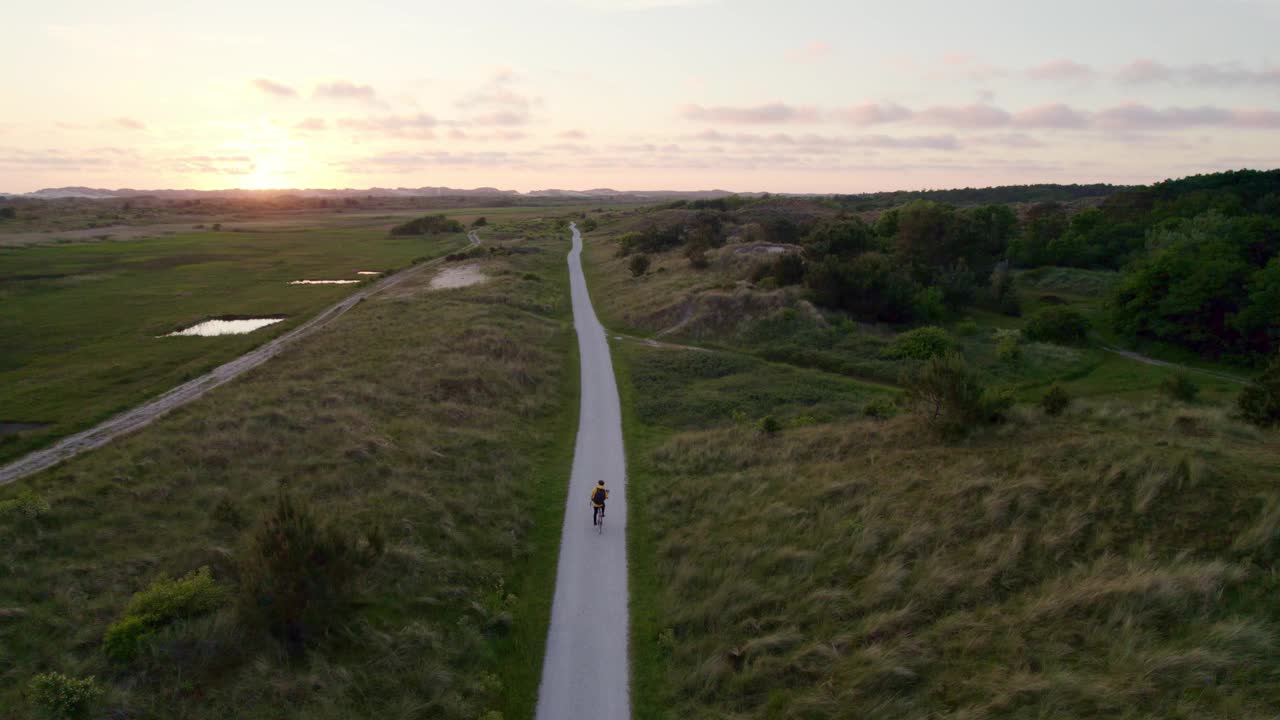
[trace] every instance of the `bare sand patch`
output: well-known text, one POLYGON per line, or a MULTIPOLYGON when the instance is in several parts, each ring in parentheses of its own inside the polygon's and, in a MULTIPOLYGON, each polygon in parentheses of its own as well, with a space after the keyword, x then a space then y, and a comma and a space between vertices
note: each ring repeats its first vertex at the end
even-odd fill
POLYGON ((477 264, 446 268, 437 273, 430 282, 429 289, 433 290, 459 288, 476 284, 484 281, 486 277, 477 264))

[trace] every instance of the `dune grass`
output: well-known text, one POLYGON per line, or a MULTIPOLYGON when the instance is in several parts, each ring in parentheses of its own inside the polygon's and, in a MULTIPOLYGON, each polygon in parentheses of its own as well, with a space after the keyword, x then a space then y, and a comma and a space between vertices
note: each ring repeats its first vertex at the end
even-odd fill
MULTIPOLYGON (((644 377, 667 362, 654 350, 630 346, 619 352, 620 379, 626 379, 630 491, 641 509, 631 521, 636 709, 639 718, 1119 717, 1162 718, 1267 717, 1280 702, 1276 561, 1280 554, 1280 518, 1274 502, 1280 480, 1280 446, 1274 436, 1234 422, 1217 409, 1119 401, 1078 403, 1059 419, 1019 408, 1010 422, 957 444, 943 443, 908 414, 883 422, 852 417, 764 434, 749 423, 724 423, 717 403, 703 402, 704 424, 691 429, 689 405, 646 402, 644 377)), ((684 385, 669 380, 663 391, 678 397, 708 381, 688 371, 684 385)), ((778 390, 775 380, 743 368, 740 376, 767 394, 778 390)), ((851 401, 830 388, 826 402, 833 411, 851 401)))
POLYGON ((49 504, 37 517, 5 512, 0 530, 0 717, 26 717, 28 679, 47 670, 96 678, 108 688, 98 714, 142 718, 476 718, 495 710, 509 718, 530 717, 537 688, 577 408, 577 381, 563 257, 568 239, 545 223, 524 222, 508 229, 513 252, 479 261, 488 282, 460 290, 428 291, 431 272, 361 304, 345 316, 244 377, 105 448, 0 490, 0 502, 32 491, 49 504), (181 577, 206 565, 219 585, 236 586, 240 549, 281 485, 334 521, 356 530, 381 527, 388 549, 359 587, 359 602, 303 656, 292 656, 272 638, 250 631, 231 603, 215 612, 165 625, 133 662, 112 661, 100 647, 107 627, 121 618, 130 598, 160 576, 181 577))

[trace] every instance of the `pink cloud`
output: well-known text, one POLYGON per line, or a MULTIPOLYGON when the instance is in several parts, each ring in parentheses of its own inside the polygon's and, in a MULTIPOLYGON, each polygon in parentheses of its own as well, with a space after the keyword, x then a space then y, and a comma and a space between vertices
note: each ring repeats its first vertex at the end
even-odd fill
POLYGON ((577 129, 570 129, 556 134, 558 138, 569 140, 580 140, 585 139, 588 137, 587 133, 577 129))
POLYGON ((1058 59, 1041 64, 1029 70, 1028 73, 1033 79, 1047 81, 1081 81, 1091 79, 1096 73, 1090 66, 1065 59, 1058 59))
POLYGON ((403 115, 377 116, 361 118, 343 118, 338 121, 338 128, 373 134, 381 134, 393 136, 409 136, 428 139, 434 137, 432 129, 439 124, 435 117, 427 114, 420 113, 415 115, 403 115))
POLYGON ((999 127, 1008 124, 1012 118, 1008 112, 990 105, 975 104, 964 106, 935 106, 915 113, 914 119, 920 123, 965 128, 999 127))
POLYGON ((263 78, 259 78, 254 80, 250 83, 253 87, 266 94, 278 97, 296 97, 297 93, 292 87, 263 78))
POLYGON ((1124 66, 1117 72, 1117 76, 1120 81, 1127 84, 1144 84, 1171 80, 1174 76, 1173 71, 1168 66, 1149 59, 1137 59, 1124 66))
POLYGON ((795 48, 787 53, 788 60, 795 62, 809 62, 821 59, 829 55, 831 51, 831 47, 826 42, 819 40, 814 40, 801 47, 795 48))
POLYGON ((1082 128, 1089 124, 1089 119, 1087 115, 1059 102, 1035 107, 1024 110, 1014 115, 1014 124, 1023 127, 1046 128, 1082 128))
POLYGON ((326 129, 327 125, 323 118, 309 117, 295 124, 293 129, 304 131, 321 131, 326 129))
POLYGON ((865 103, 834 110, 831 115, 837 119, 856 125, 862 126, 894 122, 910 118, 912 113, 909 109, 892 103, 887 104, 865 103))
POLYGON ((322 84, 316 87, 314 93, 316 97, 343 100, 354 100, 372 102, 376 100, 376 92, 370 85, 359 85, 345 81, 337 81, 332 83, 322 84))
POLYGON ((693 104, 684 105, 680 109, 681 114, 687 119, 704 122, 719 122, 737 124, 779 124, 813 122, 820 120, 820 113, 814 108, 792 106, 779 102, 774 102, 756 106, 744 107, 716 106, 709 107, 693 104))
POLYGON ((104 122, 103 126, 116 129, 133 130, 146 130, 146 125, 140 121, 129 117, 118 117, 104 122))

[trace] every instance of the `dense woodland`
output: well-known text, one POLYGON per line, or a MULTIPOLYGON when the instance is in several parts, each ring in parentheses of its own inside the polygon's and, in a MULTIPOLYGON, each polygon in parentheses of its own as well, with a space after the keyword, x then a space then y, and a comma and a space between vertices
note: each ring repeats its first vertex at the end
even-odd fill
MULTIPOLYGON (((658 222, 622 238, 623 254, 655 252, 683 246, 692 265, 706 264, 705 251, 725 243, 732 232, 754 232, 763 241, 800 246, 804 252, 783 254, 758 268, 753 279, 767 285, 804 287, 813 303, 866 321, 905 324, 930 323, 977 306, 1015 316, 1022 312, 1013 277, 1018 270, 1055 266, 1119 270, 1123 276, 1108 301, 1107 323, 1125 336, 1181 346, 1207 357, 1229 357, 1257 364, 1280 349, 1280 171, 1241 170, 1172 180, 1145 187, 1117 189, 1108 186, 1030 186, 1019 196, 1032 198, 1039 187, 1085 192, 1114 191, 1084 210, 1058 201, 1019 206, 996 202, 962 207, 932 199, 914 199, 877 215, 873 222, 853 212, 803 213, 772 198, 726 198, 667 206, 685 211, 675 222, 658 222)), ((954 198, 1018 196, 1014 188, 955 192, 954 198)), ((1065 311, 1056 314, 1075 338, 1081 319, 1065 311)))

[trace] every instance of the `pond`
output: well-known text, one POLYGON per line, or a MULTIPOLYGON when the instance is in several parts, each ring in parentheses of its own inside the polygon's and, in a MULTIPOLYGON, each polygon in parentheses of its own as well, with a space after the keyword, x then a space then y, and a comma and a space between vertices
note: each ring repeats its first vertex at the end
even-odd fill
POLYGON ((181 330, 166 334, 161 337, 188 336, 216 336, 247 333, 275 323, 281 322, 284 318, 277 317, 273 318, 265 318, 231 319, 214 319, 205 321, 181 330))
POLYGON ((360 280, 348 279, 339 279, 337 280, 299 280, 291 281, 290 284, 295 285, 309 285, 318 284, 322 285, 327 284, 353 284, 361 282, 360 280))

